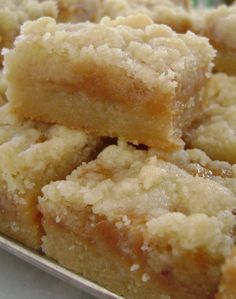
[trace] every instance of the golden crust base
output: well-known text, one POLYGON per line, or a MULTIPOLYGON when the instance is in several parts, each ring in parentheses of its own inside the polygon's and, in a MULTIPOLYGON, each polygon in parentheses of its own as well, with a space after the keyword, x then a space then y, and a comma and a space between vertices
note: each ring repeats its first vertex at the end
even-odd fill
MULTIPOLYGON (((216 291, 216 284, 208 286, 204 290, 204 281, 199 285, 194 285, 194 280, 192 285, 180 284, 173 280, 170 273, 166 272, 159 275, 155 274, 149 269, 148 265, 144 266, 140 259, 140 264, 133 264, 131 260, 118 252, 115 243, 117 241, 114 234, 110 235, 112 228, 103 222, 99 223, 100 228, 95 229, 96 235, 90 234, 85 236, 84 232, 88 230, 89 225, 80 228, 81 233, 69 230, 61 223, 57 223, 51 218, 46 216, 44 219, 44 227, 46 231, 46 235, 43 239, 43 249, 49 257, 51 257, 67 268, 72 270, 116 293, 123 296, 128 299, 141 299, 145 298, 156 299, 170 298, 181 299, 210 299, 216 291), (141 267, 136 269, 137 265, 141 267)), ((183 265, 185 264, 183 259, 183 265)))

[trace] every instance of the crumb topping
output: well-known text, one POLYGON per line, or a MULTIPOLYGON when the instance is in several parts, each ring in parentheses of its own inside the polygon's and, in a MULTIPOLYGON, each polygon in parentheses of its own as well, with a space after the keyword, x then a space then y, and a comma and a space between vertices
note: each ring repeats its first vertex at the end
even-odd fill
POLYGON ((27 0, 20 1, 18 0, 12 0, 10 1, 0 0, 0 49, 3 47, 11 47, 16 36, 19 33, 20 27, 26 20, 33 20, 43 16, 50 16, 56 18, 57 16, 57 6, 55 1, 49 1, 27 0))
POLYGON ((236 49, 236 6, 229 6, 221 5, 215 9, 211 10, 206 14, 204 18, 203 33, 204 34, 209 37, 211 41, 221 48, 224 47, 231 49, 235 51, 236 49))
MULTIPOLYGON (((191 175, 184 170, 171 163, 160 160, 153 153, 134 149, 121 141, 118 146, 113 145, 108 147, 100 154, 96 160, 82 166, 73 172, 66 180, 53 183, 43 188, 44 197, 41 201, 42 205, 46 204, 49 209, 60 209, 64 204, 78 210, 86 206, 90 207, 95 215, 104 215, 109 221, 117 223, 116 228, 138 227, 144 232, 146 240, 162 238, 170 240, 169 242, 187 250, 202 247, 214 254, 227 254, 233 243, 231 234, 235 221, 235 217, 232 212, 236 205, 236 197, 230 188, 216 180, 191 175)), ((148 250, 148 242, 143 244, 142 250, 148 250)))
POLYGON ((208 103, 204 115, 203 119, 200 123, 200 125, 192 130, 190 136, 190 142, 192 146, 204 150, 212 159, 223 160, 232 163, 236 163, 236 77, 231 77, 220 73, 212 76, 205 88, 205 98, 208 103))
MULTIPOLYGON (((16 46, 20 46, 22 40, 29 40, 40 41, 42 47, 48 52, 66 56, 76 64, 81 60, 87 60, 96 59, 96 63, 115 66, 126 70, 128 74, 139 79, 151 88, 158 86, 164 92, 174 92, 185 73, 187 69, 192 69, 188 76, 195 76, 195 71, 205 70, 205 76, 208 75, 212 67, 211 62, 215 55, 215 51, 211 47, 206 39, 198 36, 190 32, 186 34, 177 34, 167 26, 154 24, 152 20, 146 15, 139 14, 134 16, 122 17, 112 20, 107 17, 103 18, 99 24, 96 24, 88 22, 76 24, 56 24, 55 20, 45 17, 33 22, 27 22, 23 25, 21 34, 16 42, 16 46)), ((55 80, 60 79, 60 74, 55 80)))
POLYGON ((101 4, 97 14, 97 20, 100 20, 102 16, 108 16, 113 19, 119 16, 127 16, 142 13, 149 16, 155 23, 164 24, 168 25, 174 29, 178 32, 184 32, 188 30, 191 24, 191 19, 187 12, 183 6, 186 3, 176 3, 175 1, 163 0, 134 0, 130 1, 124 0, 105 0, 101 4))

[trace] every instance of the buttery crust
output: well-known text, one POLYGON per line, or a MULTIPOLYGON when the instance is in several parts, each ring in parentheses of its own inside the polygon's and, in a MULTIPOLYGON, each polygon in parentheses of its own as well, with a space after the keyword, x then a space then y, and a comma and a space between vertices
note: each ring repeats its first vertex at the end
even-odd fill
POLYGON ((43 215, 44 228, 46 232, 43 242, 43 249, 48 256, 52 257, 67 267, 83 275, 128 298, 143 298, 146 291, 149 298, 162 298, 163 295, 175 298, 212 298, 216 292, 222 264, 233 247, 234 239, 233 229, 235 221, 234 211, 236 203, 235 182, 235 167, 228 166, 231 172, 231 178, 222 178, 216 173, 211 176, 184 170, 184 164, 196 164, 199 159, 204 166, 204 161, 216 168, 215 164, 205 155, 190 151, 186 155, 180 154, 171 157, 172 163, 157 158, 163 158, 160 152, 137 150, 120 141, 118 146, 112 145, 103 150, 95 161, 82 165, 63 181, 54 182, 43 188, 43 196, 40 200, 40 209, 43 215), (110 276, 113 261, 115 266, 110 276), (103 262, 107 266, 100 267, 103 262), (92 269, 90 263, 90 259, 93 264, 92 269))
POLYGON ((213 60, 215 53, 205 38, 198 37, 190 32, 186 34, 177 34, 167 26, 154 24, 146 15, 137 15, 125 18, 121 17, 112 21, 108 18, 104 18, 100 24, 89 23, 71 24, 58 24, 51 18, 42 18, 34 22, 28 22, 24 24, 20 38, 16 41, 14 49, 5 54, 6 72, 8 83, 8 98, 17 113, 26 117, 53 123, 59 123, 69 127, 80 128, 93 132, 101 136, 122 137, 131 142, 141 143, 169 151, 175 150, 183 146, 181 138, 182 130, 191 123, 201 109, 202 102, 198 94, 210 75, 213 60), (19 67, 23 62, 24 68, 19 67))
POLYGON ((16 116, 10 112, 8 103, 0 108, 0 231, 32 248, 39 248, 41 244, 42 229, 40 221, 41 217, 37 209, 37 198, 41 193, 41 188, 51 181, 64 178, 68 174, 83 161, 88 161, 98 145, 98 139, 89 136, 78 131, 74 131, 60 126, 50 126, 33 122, 28 122, 21 120, 16 116))

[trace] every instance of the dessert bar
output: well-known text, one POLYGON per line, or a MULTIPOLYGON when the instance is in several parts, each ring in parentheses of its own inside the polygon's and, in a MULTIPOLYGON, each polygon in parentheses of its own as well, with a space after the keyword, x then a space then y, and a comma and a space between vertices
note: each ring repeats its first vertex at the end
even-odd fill
POLYGON ((85 21, 89 20, 91 21, 95 21, 96 15, 99 8, 103 0, 53 0, 57 3, 59 11, 58 16, 58 21, 61 22, 73 22, 73 23, 85 21))
POLYGON ((192 150, 186 154, 180 153, 172 157, 176 164, 164 161, 162 155, 152 150, 146 151, 136 149, 120 141, 118 145, 112 145, 103 150, 97 159, 79 167, 65 180, 51 183, 43 188, 43 196, 40 200, 40 209, 43 215, 43 222, 46 235, 43 238, 43 251, 66 267, 125 297, 134 299, 141 298, 159 299, 163 298, 188 299, 198 299, 212 298, 217 291, 217 287, 221 274, 221 267, 232 249, 235 237, 234 233, 236 198, 236 193, 223 181, 228 178, 236 183, 235 168, 226 163, 224 167, 227 171, 224 177, 216 173, 217 165, 199 150, 192 150), (203 164, 206 171, 208 164, 215 169, 214 174, 204 172, 203 167, 197 166, 198 160, 203 164), (189 163, 191 169, 199 170, 194 173, 181 167, 189 163), (181 160, 182 166, 176 166, 181 160))
POLYGON ((206 85, 204 93, 204 98, 207 103, 207 107, 200 119, 192 128, 190 134, 187 138, 189 145, 203 150, 213 159, 227 161, 231 163, 236 163, 236 77, 227 75, 222 73, 218 73, 213 76, 206 85))
POLYGON ((58 125, 50 126, 33 122, 29 122, 23 121, 10 112, 8 103, 0 108, 0 232, 17 240, 32 248, 39 248, 41 244, 42 229, 41 224, 41 217, 37 209, 37 199, 41 192, 41 188, 46 184, 54 180, 62 179, 83 161, 87 161, 92 158, 99 143, 99 140, 82 132, 72 130, 58 125))
POLYGON ((120 17, 115 20, 110 20, 107 16, 98 24, 88 22, 76 24, 56 24, 55 20, 45 17, 33 22, 27 22, 23 25, 20 38, 15 42, 15 48, 5 54, 6 77, 8 81, 7 96, 15 112, 24 117, 51 123, 57 123, 74 128, 81 128, 100 136, 121 137, 130 142, 140 143, 170 151, 183 147, 182 130, 189 126, 202 110, 202 102, 199 93, 210 74, 215 52, 206 39, 189 32, 185 34, 177 34, 167 26, 154 24, 146 14, 126 17, 120 17))
MULTIPOLYGON (((27 0, 0 0, 0 50, 5 47, 8 48, 12 47, 14 39, 18 35, 21 25, 27 20, 33 20, 43 16, 57 17, 57 6, 55 2, 51 1, 27 0)), ((0 55, 0 63, 2 58, 0 55)))
POLYGON ((174 31, 179 32, 185 32, 191 28, 191 18, 189 13, 182 5, 178 5, 170 0, 114 0, 104 0, 99 7, 97 15, 97 19, 100 21, 101 17, 108 16, 113 19, 119 16, 123 16, 134 15, 140 13, 146 14, 151 17, 154 22, 160 24, 165 24, 171 27, 174 31))
POLYGON ((209 38, 212 45, 217 49, 216 64, 215 68, 219 72, 224 72, 230 75, 236 75, 236 5, 232 6, 226 6, 222 5, 205 13, 203 20, 203 27, 200 33, 205 36, 209 38))

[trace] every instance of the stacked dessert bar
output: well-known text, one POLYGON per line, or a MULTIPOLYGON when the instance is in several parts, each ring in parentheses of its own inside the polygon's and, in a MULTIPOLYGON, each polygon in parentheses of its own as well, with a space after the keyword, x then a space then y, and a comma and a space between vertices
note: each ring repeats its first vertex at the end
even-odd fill
POLYGON ((0 7, 0 15, 8 12, 17 21, 13 31, 5 30, 5 23, 0 21, 0 33, 4 31, 3 48, 3 68, 0 79, 1 106, 0 111, 0 232, 34 249, 42 249, 44 254, 69 269, 128 299, 236 299, 235 229, 236 225, 236 102, 235 40, 236 16, 235 6, 223 6, 204 12, 194 11, 188 1, 152 0, 76 0, 28 1, 9 1, 9 6, 0 7), (28 7, 35 9, 33 17, 28 7))

